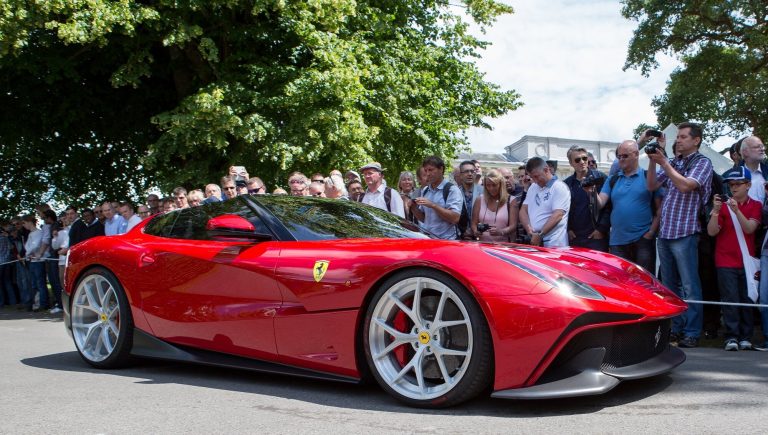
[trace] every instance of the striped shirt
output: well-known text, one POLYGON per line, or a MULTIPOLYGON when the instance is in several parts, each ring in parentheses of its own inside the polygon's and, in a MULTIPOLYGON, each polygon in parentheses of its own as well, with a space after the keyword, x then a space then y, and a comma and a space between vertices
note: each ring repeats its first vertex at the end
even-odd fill
POLYGON ((679 191, 662 169, 657 172, 657 179, 667 191, 661 206, 661 218, 659 238, 666 239, 676 239, 684 237, 700 232, 699 210, 704 204, 711 194, 711 184, 713 169, 711 161, 699 153, 695 152, 684 158, 677 157, 671 161, 672 166, 685 177, 695 180, 699 187, 691 192, 685 193, 679 191))

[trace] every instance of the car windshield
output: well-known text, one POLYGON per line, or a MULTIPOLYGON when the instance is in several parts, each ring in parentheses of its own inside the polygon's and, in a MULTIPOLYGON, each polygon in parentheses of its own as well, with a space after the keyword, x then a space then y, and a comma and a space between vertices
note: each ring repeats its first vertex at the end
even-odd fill
POLYGON ((297 240, 321 240, 351 238, 430 238, 430 236, 419 230, 418 226, 386 211, 351 201, 325 198, 260 195, 252 198, 263 206, 279 219, 297 240))

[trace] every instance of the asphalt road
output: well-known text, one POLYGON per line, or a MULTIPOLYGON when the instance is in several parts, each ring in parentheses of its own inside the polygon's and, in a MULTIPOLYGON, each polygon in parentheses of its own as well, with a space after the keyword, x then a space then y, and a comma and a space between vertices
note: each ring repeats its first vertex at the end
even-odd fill
POLYGON ((608 394, 584 398, 538 401, 512 401, 481 398, 448 410, 426 411, 400 405, 375 386, 350 385, 247 372, 152 361, 144 361, 132 368, 114 371, 96 371, 81 360, 59 317, 2 310, 0 316, 0 433, 144 434, 149 433, 292 433, 391 433, 458 434, 474 433, 622 433, 729 434, 768 433, 768 352, 726 352, 719 349, 700 348, 687 351, 688 361, 668 376, 622 384, 608 394))

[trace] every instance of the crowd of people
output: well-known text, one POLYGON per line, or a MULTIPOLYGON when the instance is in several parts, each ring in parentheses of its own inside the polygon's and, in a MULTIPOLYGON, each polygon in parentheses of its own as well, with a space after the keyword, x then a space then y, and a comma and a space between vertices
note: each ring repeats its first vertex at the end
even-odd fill
MULTIPOLYGON (((167 197, 150 194, 143 205, 110 201, 81 211, 72 205, 58 216, 45 204, 36 208, 36 213, 3 222, 0 240, 0 305, 17 305, 19 309, 60 311, 64 258, 69 247, 94 236, 122 234, 153 214, 202 205, 245 194, 263 194, 311 196, 358 201, 387 211, 415 223, 438 238, 495 242, 512 242, 548 247, 583 247, 611 253, 630 260, 656 275, 657 251, 659 256, 658 276, 665 285, 691 304, 686 313, 672 320, 672 341, 681 347, 697 347, 702 335, 716 335, 723 326, 725 350, 765 349, 766 345, 753 346, 755 308, 741 305, 705 306, 695 302, 710 299, 739 304, 753 304, 749 289, 754 283, 761 305, 768 301, 768 273, 762 274, 758 285, 743 267, 754 255, 762 259, 762 267, 768 272, 768 246, 764 239, 768 216, 766 197, 768 176, 764 144, 753 135, 731 146, 732 169, 715 175, 711 161, 699 152, 703 131, 696 123, 680 123, 671 158, 665 154, 666 139, 660 131, 647 130, 636 140, 626 140, 617 146, 615 163, 607 175, 597 170, 595 159, 586 149, 573 145, 566 154, 574 173, 561 181, 556 174, 556 163, 535 156, 514 171, 504 167, 483 172, 478 161, 464 160, 448 174, 444 160, 435 156, 427 157, 415 171, 402 171, 394 187, 387 186, 384 169, 377 161, 343 173, 335 169, 329 175, 294 172, 287 177, 287 189, 277 187, 270 192, 260 177, 250 177, 243 166, 232 166, 220 182, 189 191, 179 186, 167 197), (648 170, 638 167, 641 149, 649 156, 648 170)), ((759 311, 764 332, 768 326, 768 308, 759 311)))

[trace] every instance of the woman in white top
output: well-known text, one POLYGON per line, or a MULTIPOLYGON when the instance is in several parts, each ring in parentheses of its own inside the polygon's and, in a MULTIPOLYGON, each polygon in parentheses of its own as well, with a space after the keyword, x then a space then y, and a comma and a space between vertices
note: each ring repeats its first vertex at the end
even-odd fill
POLYGON ((483 194, 475 200, 471 225, 472 233, 476 236, 476 240, 488 242, 507 242, 516 238, 516 231, 518 215, 518 206, 514 198, 510 198, 505 185, 505 179, 496 169, 488 171, 483 183, 483 194))

